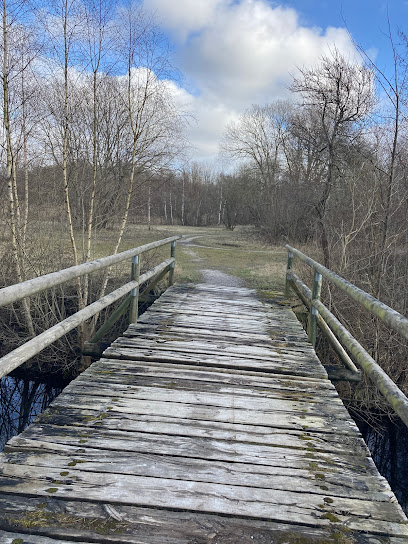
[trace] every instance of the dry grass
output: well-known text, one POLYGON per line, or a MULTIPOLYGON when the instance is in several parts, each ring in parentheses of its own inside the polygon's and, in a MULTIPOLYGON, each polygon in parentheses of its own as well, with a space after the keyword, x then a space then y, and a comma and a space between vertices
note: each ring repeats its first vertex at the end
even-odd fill
POLYGON ((283 248, 263 245, 258 241, 245 229, 237 229, 232 232, 225 229, 210 228, 203 234, 203 229, 199 230, 198 238, 192 240, 190 245, 179 245, 177 260, 178 281, 200 281, 200 269, 215 269, 240 278, 244 281, 247 286, 259 289, 270 289, 283 290, 284 280, 286 252, 283 248))
MULTIPOLYGON (((150 230, 144 225, 129 225, 119 250, 122 251, 174 235, 180 235, 185 238, 196 237, 189 245, 179 245, 177 249, 176 279, 181 282, 201 282, 200 269, 216 269, 243 279, 248 286, 259 288, 276 289, 283 289, 286 252, 282 247, 265 246, 246 229, 237 227, 234 231, 229 231, 223 227, 191 227, 176 225, 153 225, 150 230)), ((29 251, 28 276, 34 277, 72 265, 72 256, 67 229, 61 224, 45 220, 32 223, 30 227, 28 253, 29 251)), ((96 232, 93 240, 92 259, 112 254, 115 244, 116 230, 105 230, 96 232)), ((168 257, 170 252, 167 246, 142 255, 142 268, 147 269, 168 257)), ((83 262, 83 247, 81 233, 77 232, 77 240, 80 259, 83 262)), ((113 275, 126 275, 129 267, 127 263, 123 263, 113 275)), ((3 253, 6 259, 8 253, 7 240, 3 240, 3 253)), ((10 278, 4 278, 6 284, 13 283, 10 278)))

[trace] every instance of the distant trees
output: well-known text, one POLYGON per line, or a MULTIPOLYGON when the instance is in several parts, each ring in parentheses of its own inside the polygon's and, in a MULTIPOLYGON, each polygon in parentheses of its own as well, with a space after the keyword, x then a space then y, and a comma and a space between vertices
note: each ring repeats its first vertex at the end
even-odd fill
POLYGON ((288 102, 281 101, 263 106, 254 105, 243 113, 239 120, 230 124, 226 129, 224 137, 221 143, 221 148, 224 154, 233 159, 237 159, 246 165, 246 175, 250 177, 251 181, 246 192, 247 211, 251 214, 253 223, 260 229, 269 222, 270 215, 276 213, 277 197, 281 183, 282 165, 285 159, 283 151, 283 140, 287 122, 292 106, 288 102))

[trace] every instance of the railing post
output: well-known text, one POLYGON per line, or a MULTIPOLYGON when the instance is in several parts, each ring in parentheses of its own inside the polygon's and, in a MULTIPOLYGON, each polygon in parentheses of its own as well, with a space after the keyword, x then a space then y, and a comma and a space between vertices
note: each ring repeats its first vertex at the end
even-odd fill
MULTIPOLYGON (((175 262, 174 262, 170 264, 169 279, 169 286, 172 286, 174 283, 174 274, 175 262)), ((177 242, 173 241, 171 243, 171 258, 175 258, 175 253, 176 243, 177 242)))
POLYGON ((314 269, 314 280, 312 293, 312 297, 310 309, 308 328, 308 339, 311 344, 315 347, 316 343, 317 323, 318 313, 317 309, 313 305, 313 300, 320 300, 322 280, 322 275, 314 269))
MULTIPOLYGON (((130 309, 129 314, 129 320, 130 324, 137 322, 138 316, 138 310, 139 290, 139 286, 132 290, 130 295, 131 295, 130 309)), ((139 255, 137 255, 132 257, 131 274, 131 280, 139 280, 140 274, 140 262, 139 255)))
POLYGON ((292 266, 293 259, 293 255, 292 251, 288 250, 288 257, 286 274, 285 291, 285 297, 289 299, 290 293, 290 282, 289 284, 290 278, 290 273, 292 266))

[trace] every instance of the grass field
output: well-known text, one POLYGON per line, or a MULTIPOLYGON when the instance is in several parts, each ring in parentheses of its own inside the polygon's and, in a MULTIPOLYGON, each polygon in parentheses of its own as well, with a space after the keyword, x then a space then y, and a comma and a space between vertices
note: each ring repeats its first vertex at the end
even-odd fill
MULTIPOLYGON (((285 267, 287 251, 282 247, 277 247, 266 245, 257 240, 250 230, 243 228, 237 228, 233 232, 221 227, 212 227, 202 228, 175 226, 153 226, 150 231, 144 226, 132 226, 126 236, 122 249, 146 243, 173 235, 182 235, 187 243, 178 244, 176 252, 176 282, 201 282, 201 269, 214 269, 242 279, 247 286, 262 290, 283 290, 284 286, 285 267)), ((163 257, 168 250, 164 250, 163 257)))
MULTIPOLYGON (((286 252, 283 247, 275 247, 262 243, 249 228, 237 227, 233 232, 221 227, 196 227, 161 225, 152 225, 150 230, 144 225, 129 225, 121 244, 119 251, 125 250, 175 235, 183 236, 184 241, 176 247, 176 282, 202 282, 201 269, 214 269, 242 279, 247 286, 263 290, 282 290, 284 286, 286 252)), ((27 277, 33 277, 67 267, 72 265, 72 252, 67 230, 60 225, 51 224, 46 220, 33 223, 30 230, 30 242, 28 248, 27 277)), ((91 260, 112 254, 115 244, 116 230, 105 229, 97 232, 93 239, 91 260)), ((142 269, 146 269, 169 257, 170 251, 169 245, 142 256, 142 269)), ((129 271, 129 262, 119 264, 117 269, 112 271, 113 275, 127 275, 129 271)), ((80 262, 84 261, 85 249, 82 245, 82 235, 78 232, 76 237, 80 262)), ((5 285, 13 283, 13 267, 10 261, 9 267, 10 273, 4 280, 5 285)), ((9 259, 9 250, 4 239, 3 265, 9 259)))

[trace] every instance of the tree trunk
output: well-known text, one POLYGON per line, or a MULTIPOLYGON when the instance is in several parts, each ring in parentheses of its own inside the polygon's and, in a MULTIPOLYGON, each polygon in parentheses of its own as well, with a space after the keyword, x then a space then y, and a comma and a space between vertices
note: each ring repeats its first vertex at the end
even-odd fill
POLYGON ((151 182, 149 178, 148 185, 148 192, 147 211, 147 217, 148 229, 150 232, 151 228, 151 182))
MULTIPOLYGON (((8 68, 8 32, 7 7, 6 0, 3 0, 3 122, 6 140, 6 165, 9 208, 9 218, 12 242, 12 250, 17 282, 24 281, 21 264, 21 223, 19 220, 20 216, 16 212, 16 195, 16 190, 16 170, 15 159, 13 154, 11 133, 9 103, 8 68)), ((21 304, 27 328, 31 337, 35 337, 35 333, 30 312, 29 299, 23 299, 21 304)))

